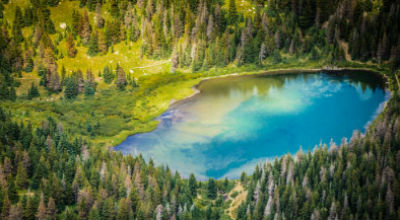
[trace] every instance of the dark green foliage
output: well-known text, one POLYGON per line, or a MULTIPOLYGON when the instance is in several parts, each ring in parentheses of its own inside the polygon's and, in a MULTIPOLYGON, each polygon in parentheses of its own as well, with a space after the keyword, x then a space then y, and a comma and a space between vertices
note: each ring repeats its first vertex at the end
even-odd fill
POLYGON ((98 34, 96 33, 92 35, 89 41, 88 49, 87 54, 90 56, 94 56, 99 52, 98 43, 98 34))
POLYGON ((47 0, 48 5, 52 7, 54 7, 58 5, 60 1, 61 0, 47 0))
POLYGON ((112 72, 111 68, 109 66, 105 66, 103 70, 103 78, 104 82, 108 84, 112 83, 115 77, 113 73, 112 72))
POLYGON ((237 13, 236 4, 236 0, 229 0, 229 11, 228 9, 229 23, 231 24, 235 24, 237 20, 238 15, 237 13))
POLYGON ((78 86, 78 79, 77 81, 76 77, 67 77, 65 81, 65 89, 64 94, 67 99, 72 99, 76 97, 79 93, 78 86))
POLYGON ((12 28, 12 32, 13 38, 16 43, 19 43, 23 41, 24 39, 22 33, 22 29, 24 25, 24 22, 22 12, 20 8, 21 7, 16 7, 14 16, 14 20, 12 28))
POLYGON ((207 184, 207 197, 211 199, 215 199, 217 196, 217 190, 218 192, 217 185, 215 179, 211 178, 210 178, 207 184))
POLYGON ((191 175, 190 173, 189 182, 189 189, 192 196, 195 197, 197 196, 197 184, 195 175, 192 173, 191 175))
POLYGON ((280 51, 277 49, 275 49, 273 53, 273 62, 276 64, 282 62, 282 58, 280 54, 280 51))
MULTIPOLYGON (((50 117, 36 128, 14 121, 11 114, 0 108, 0 166, 2 170, 0 178, 7 181, 7 186, 0 184, 0 206, 2 219, 9 219, 13 211, 11 207, 18 203, 22 204, 21 214, 26 219, 34 220, 43 217, 50 219, 127 219, 154 219, 160 213, 163 219, 170 219, 177 215, 181 219, 204 219, 207 207, 213 205, 208 200, 204 201, 205 208, 197 206, 193 201, 197 198, 196 194, 191 193, 187 180, 181 179, 178 173, 172 175, 168 167, 155 167, 152 161, 147 164, 142 157, 124 156, 120 153, 95 146, 79 138, 70 136, 67 129, 50 117), (156 208, 148 209, 149 205, 156 208), (115 178, 117 172, 119 177, 115 178)), ((215 220, 220 218, 224 204, 222 199, 217 199, 216 203, 210 214, 215 220)), ((200 185, 192 176, 190 185, 199 187, 201 192, 207 190, 207 184, 200 185)), ((79 74, 75 73, 66 78, 66 83, 77 79, 79 74)), ((217 182, 212 179, 214 193, 217 194, 217 182)), ((95 132, 96 125, 91 128, 95 132)), ((85 80, 90 83, 90 78, 85 80)))
POLYGON ((0 19, 2 19, 4 15, 4 11, 3 13, 4 9, 4 6, 0 0, 0 19))
POLYGON ((54 24, 51 19, 50 16, 50 10, 46 8, 42 12, 43 17, 44 25, 45 30, 50 34, 54 34, 55 32, 55 28, 54 24))
MULTIPOLYGON (((40 85, 46 86, 54 72, 41 64, 43 49, 50 49, 57 59, 63 56, 59 46, 66 42, 69 58, 76 57, 76 45, 88 47, 88 55, 105 54, 115 43, 134 41, 140 43, 142 56, 167 59, 174 52, 174 67, 192 68, 194 72, 227 65, 238 61, 239 65, 253 63, 260 65, 278 64, 295 57, 333 64, 345 60, 344 43, 348 43, 351 59, 365 61, 379 60, 379 64, 390 66, 395 73, 400 66, 400 24, 399 1, 341 0, 316 0, 248 1, 255 13, 244 13, 235 0, 219 1, 175 1, 153 0, 137 1, 115 0, 105 2, 100 0, 80 0, 81 11, 93 11, 98 7, 97 13, 103 20, 95 25, 85 14, 82 19, 77 9, 73 11, 71 21, 64 32, 57 33, 48 6, 57 7, 59 0, 31 0, 28 8, 8 7, 16 10, 7 13, 14 15, 9 22, 4 19, 4 5, 9 2, 4 0, 0 4, 1 33, 0 38, 0 100, 15 100, 17 82, 13 78, 23 70, 27 72, 36 71, 41 78, 40 85), (106 10, 111 16, 102 16, 106 10)), ((219 181, 197 182, 194 175, 184 179, 172 174, 168 167, 155 167, 152 162, 147 164, 142 157, 124 156, 117 152, 112 152, 68 134, 70 127, 65 129, 50 118, 36 127, 13 121, 9 113, 0 108, 0 207, 2 219, 8 219, 18 203, 22 204, 24 219, 36 219, 40 202, 47 209, 51 197, 55 198, 57 219, 152 219, 161 215, 162 219, 214 219, 225 218, 223 210, 227 207, 223 197, 230 188, 231 181, 219 181), (207 198, 199 201, 198 196, 201 192, 207 198)), ((400 219, 399 157, 399 131, 400 97, 394 91, 385 111, 363 137, 355 133, 352 140, 338 148, 320 148, 311 153, 299 153, 296 159, 286 156, 261 166, 249 177, 244 172, 240 180, 249 195, 236 211, 238 219, 400 219), (266 207, 271 197, 271 205, 266 215, 266 207)), ((66 99, 72 99, 83 93, 88 97, 96 93, 96 84, 92 76, 83 80, 82 74, 74 73, 68 76, 64 68, 61 72, 61 85, 66 99)), ((114 72, 107 65, 101 74, 105 83, 110 84, 115 81, 116 87, 123 91, 127 86, 138 87, 135 78, 118 66, 114 72)), ((82 128, 82 135, 97 135, 101 123, 88 123, 77 120, 76 125, 82 128)), ((36 85, 31 85, 27 97, 33 99, 40 96, 36 85)), ((55 115, 66 117, 61 110, 55 107, 55 115)))
POLYGON ((320 57, 319 50, 318 48, 314 46, 311 51, 310 59, 313 60, 318 60, 320 57))
POLYGON ((96 87, 92 85, 90 84, 92 83, 86 82, 85 83, 85 88, 84 86, 85 94, 86 96, 90 96, 94 95, 96 91, 96 87))
POLYGON ((32 83, 30 88, 28 92, 28 99, 32 99, 40 96, 39 90, 38 90, 37 86, 33 83, 32 83))
POLYGON ((113 17, 118 18, 120 14, 120 11, 118 5, 118 1, 116 0, 111 0, 110 12, 113 17))
POLYGON ((40 81, 40 85, 45 86, 47 82, 48 79, 47 78, 48 72, 46 68, 44 66, 40 65, 37 70, 38 74, 41 79, 40 81))

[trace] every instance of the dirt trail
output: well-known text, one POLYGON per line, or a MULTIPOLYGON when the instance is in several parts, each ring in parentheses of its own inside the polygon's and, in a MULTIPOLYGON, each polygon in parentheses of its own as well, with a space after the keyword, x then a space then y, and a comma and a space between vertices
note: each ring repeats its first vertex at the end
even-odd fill
POLYGON ((345 59, 348 61, 352 61, 352 59, 350 55, 348 50, 349 48, 349 46, 347 42, 343 41, 339 41, 339 42, 345 53, 345 59))
POLYGON ((130 68, 133 69, 140 69, 152 67, 161 65, 171 62, 171 60, 167 60, 167 61, 162 62, 146 66, 136 67, 130 68))
POLYGON ((232 219, 236 219, 235 213, 234 212, 239 206, 242 202, 246 200, 247 194, 247 192, 243 187, 240 181, 238 181, 235 186, 230 192, 228 195, 229 199, 233 200, 228 209, 228 213, 229 215, 232 219), (238 195, 234 198, 232 198, 232 194, 235 192, 238 192, 238 195))

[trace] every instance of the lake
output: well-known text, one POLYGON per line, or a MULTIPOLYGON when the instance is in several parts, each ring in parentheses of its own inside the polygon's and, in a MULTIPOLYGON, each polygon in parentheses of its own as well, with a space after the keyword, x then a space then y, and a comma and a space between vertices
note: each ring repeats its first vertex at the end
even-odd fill
POLYGON ((390 94, 385 90, 383 80, 375 74, 364 72, 349 72, 343 71, 332 73, 298 73, 294 74, 233 76, 202 81, 197 87, 201 92, 194 96, 174 104, 171 108, 159 117, 160 124, 153 132, 132 135, 114 149, 127 154, 142 154, 145 159, 153 158, 157 165, 166 164, 173 170, 178 170, 184 177, 192 173, 204 179, 208 177, 221 178, 225 177, 236 178, 244 171, 251 172, 260 161, 270 160, 288 153, 295 154, 300 148, 304 151, 312 150, 315 146, 324 143, 328 144, 333 141, 340 145, 343 138, 350 138, 355 130, 364 132, 368 125, 383 109, 384 104, 390 94))

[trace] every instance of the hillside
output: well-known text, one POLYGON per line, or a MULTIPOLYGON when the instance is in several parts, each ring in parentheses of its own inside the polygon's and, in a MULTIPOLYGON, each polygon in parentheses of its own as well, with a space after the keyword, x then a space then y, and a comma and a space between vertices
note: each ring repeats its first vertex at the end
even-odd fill
POLYGON ((78 0, 0 0, 0 219, 7 219, 400 219, 400 149, 398 76, 400 64, 400 0, 280 0, 78 0), (251 74, 281 70, 331 69, 332 68, 354 68, 371 70, 384 75, 392 95, 384 111, 374 122, 365 134, 355 133, 352 139, 337 146, 321 146, 313 152, 300 152, 295 156, 288 155, 258 166, 253 174, 243 173, 241 180, 218 180, 198 181, 194 175, 182 177, 165 166, 155 166, 153 161, 145 161, 142 157, 125 156, 111 149, 131 135, 152 130, 159 124, 155 119, 168 109, 173 102, 194 94, 193 87, 203 79, 230 74, 251 74))

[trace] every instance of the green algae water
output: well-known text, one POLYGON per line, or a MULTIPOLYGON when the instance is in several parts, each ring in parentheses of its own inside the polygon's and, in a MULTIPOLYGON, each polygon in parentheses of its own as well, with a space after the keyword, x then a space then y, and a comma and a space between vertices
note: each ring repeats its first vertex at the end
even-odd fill
POLYGON ((389 96, 380 77, 371 73, 361 72, 349 72, 325 73, 305 73, 274 75, 258 75, 229 77, 214 79, 202 82, 198 87, 200 93, 190 98, 173 105, 169 110, 159 117, 160 125, 152 132, 134 135, 129 137, 121 144, 114 148, 126 154, 130 153, 134 155, 142 154, 146 159, 153 158, 156 164, 165 164, 186 176, 192 173, 203 178, 211 177, 218 178, 226 177, 231 178, 238 177, 244 171, 250 172, 260 161, 270 160, 288 153, 295 154, 300 148, 304 151, 311 150, 316 146, 325 143, 329 145, 332 141, 338 144, 345 138, 350 138, 355 129, 364 132, 368 125, 383 108, 385 101, 389 96))

